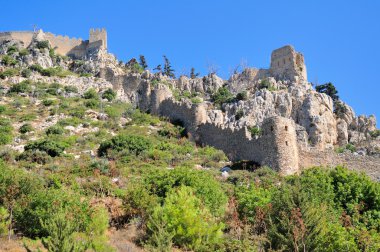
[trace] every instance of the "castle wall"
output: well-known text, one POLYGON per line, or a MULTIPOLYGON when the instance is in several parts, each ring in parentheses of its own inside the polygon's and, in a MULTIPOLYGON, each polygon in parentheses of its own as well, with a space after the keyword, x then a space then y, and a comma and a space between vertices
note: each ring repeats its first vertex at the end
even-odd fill
POLYGON ((70 38, 67 36, 55 35, 51 33, 45 33, 44 35, 45 39, 49 41, 50 45, 54 48, 57 54, 63 55, 67 55, 69 54, 73 56, 80 57, 84 56, 86 51, 86 45, 82 39, 70 38))
POLYGON ((6 32, 0 33, 0 41, 9 40, 17 40, 21 41, 24 45, 26 47, 28 47, 33 39, 34 33, 30 31, 19 31, 17 32, 6 32))
MULTIPOLYGON (((196 137, 196 132, 198 125, 206 122, 207 117, 206 110, 203 104, 194 104, 183 102, 178 102, 171 99, 166 99, 160 102, 158 101, 155 102, 160 104, 156 112, 160 115, 167 117, 173 122, 180 122, 184 126, 191 137, 196 137)), ((153 97, 152 101, 155 101, 153 97)))
POLYGON ((223 128, 210 123, 206 123, 198 126, 197 135, 200 143, 204 145, 209 145, 224 151, 229 158, 234 161, 243 160, 249 160, 254 161, 262 165, 266 165, 279 172, 284 175, 293 174, 298 172, 298 151, 296 141, 296 135, 294 126, 292 121, 288 119, 280 117, 273 117, 267 119, 263 124, 263 135, 257 138, 251 138, 249 133, 246 128, 235 130, 228 128, 223 128))
MULTIPOLYGON (((38 32, 42 35, 41 38, 49 41, 50 44, 55 50, 57 54, 71 56, 77 58, 81 58, 86 56, 89 50, 93 50, 97 49, 101 47, 107 49, 107 34, 105 29, 99 30, 98 28, 97 30, 91 29, 90 32, 90 40, 85 40, 74 38, 70 38, 67 36, 56 35, 51 33, 42 33, 42 31, 38 32)), ((24 47, 28 47, 31 43, 36 33, 31 31, 13 31, 7 32, 0 33, 0 41, 9 40, 18 40, 24 43, 24 47)))

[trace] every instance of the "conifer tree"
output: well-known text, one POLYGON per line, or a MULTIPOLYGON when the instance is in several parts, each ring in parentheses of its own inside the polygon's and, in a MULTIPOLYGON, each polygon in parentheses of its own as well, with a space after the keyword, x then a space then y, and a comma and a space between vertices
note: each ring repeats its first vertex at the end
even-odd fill
POLYGON ((191 68, 190 77, 192 79, 194 79, 199 76, 199 73, 195 73, 195 68, 193 67, 191 68))
POLYGON ((166 75, 166 76, 174 78, 175 77, 174 70, 173 70, 169 61, 167 57, 165 55, 163 56, 164 60, 164 75, 166 75))
POLYGON ((144 70, 148 68, 148 67, 145 57, 142 55, 139 56, 139 61, 140 61, 139 63, 140 65, 144 70))
POLYGON ((160 64, 156 66, 153 70, 157 71, 161 73, 162 72, 162 68, 161 64, 160 64))

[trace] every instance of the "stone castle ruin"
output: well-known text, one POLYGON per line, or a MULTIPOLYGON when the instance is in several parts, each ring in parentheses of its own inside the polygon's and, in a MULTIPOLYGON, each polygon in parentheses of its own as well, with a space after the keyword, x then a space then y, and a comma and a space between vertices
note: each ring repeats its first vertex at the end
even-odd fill
POLYGON ((48 32, 44 33, 41 29, 35 32, 31 31, 20 31, 0 32, 0 41, 13 40, 21 41, 25 48, 29 47, 34 39, 42 40, 46 40, 50 42, 51 47, 55 49, 55 52, 61 55, 65 55, 74 58, 84 58, 93 51, 101 48, 107 50, 107 33, 105 29, 90 29, 89 40, 85 40, 74 38, 69 38, 68 36, 56 35, 48 32))
MULTIPOLYGON (((228 80, 224 80, 212 73, 201 78, 190 78, 184 75, 177 79, 168 78, 160 73, 152 73, 147 70, 140 72, 133 71, 120 64, 114 56, 107 53, 107 34, 105 30, 91 29, 89 40, 74 39, 42 32, 10 32, 0 33, 0 41, 16 40, 21 42, 24 47, 28 47, 34 40, 48 40, 51 46, 59 54, 69 56, 74 59, 84 59, 84 63, 79 70, 89 71, 98 78, 91 79, 77 78, 77 85, 89 85, 96 87, 101 79, 102 85, 111 86, 118 93, 119 99, 129 102, 144 111, 167 118, 185 127, 189 137, 199 144, 213 146, 224 151, 231 161, 248 160, 253 161, 261 165, 267 165, 284 175, 297 173, 303 168, 318 165, 332 165, 343 164, 352 169, 364 164, 374 170, 380 170, 379 158, 354 155, 337 155, 332 148, 350 143, 361 147, 365 143, 370 146, 380 147, 371 142, 370 132, 377 129, 375 116, 356 116, 351 107, 343 103, 345 109, 343 114, 338 115, 334 113, 334 103, 328 95, 316 92, 308 82, 304 56, 288 45, 272 51, 269 69, 246 68, 241 73, 235 74, 228 80), (223 104, 221 108, 215 106, 211 97, 220 87, 225 87, 235 95, 241 92, 247 92, 247 98, 223 104), (175 94, 186 92, 198 97, 201 101, 195 102, 189 98, 175 96, 175 94), (259 134, 254 135, 248 130, 254 127, 260 129, 259 134)), ((367 153, 371 153, 373 148, 367 148, 367 153)), ((60 83, 64 84, 65 79, 61 79, 60 83)), ((84 91, 87 86, 79 88, 84 91)), ((52 80, 44 79, 47 83, 52 80)))

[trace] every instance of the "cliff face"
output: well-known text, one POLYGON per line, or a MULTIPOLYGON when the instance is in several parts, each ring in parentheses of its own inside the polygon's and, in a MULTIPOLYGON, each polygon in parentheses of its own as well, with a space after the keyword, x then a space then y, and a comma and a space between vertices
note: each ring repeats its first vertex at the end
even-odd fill
MULTIPOLYGON (((64 85, 75 85, 83 92, 92 86, 100 92, 111 86, 117 93, 119 99, 130 102, 141 109, 158 115, 165 116, 185 126, 191 137, 200 144, 209 144, 224 150, 232 160, 248 159, 273 168, 285 174, 296 173, 301 166, 324 164, 314 158, 319 152, 343 146, 349 143, 357 146, 361 154, 379 155, 378 139, 374 138, 372 132, 376 131, 376 120, 374 116, 356 116, 352 108, 341 102, 343 108, 339 114, 334 112, 334 102, 328 95, 316 92, 307 80, 306 68, 303 55, 295 51, 293 47, 286 46, 276 50, 272 53, 270 69, 245 69, 240 73, 234 75, 228 80, 223 80, 213 73, 198 79, 182 76, 178 79, 169 78, 160 73, 152 73, 133 64, 125 65, 120 63, 102 47, 92 51, 88 58, 80 61, 68 58, 53 57, 48 48, 42 49, 35 48, 36 41, 31 41, 30 48, 31 54, 23 56, 17 54, 12 56, 22 68, 38 63, 42 68, 59 67, 83 75, 91 75, 97 77, 47 77, 35 72, 28 78, 34 81, 58 82, 64 85), (223 87, 229 90, 231 97, 219 106, 211 97, 223 87), (248 133, 251 128, 259 129, 257 134, 248 133), (303 153, 302 159, 299 153, 303 153)), ((10 46, 22 47, 22 42, 15 40, 7 40, 0 45, 0 54, 6 54, 10 46)), ((24 77, 7 77, 0 82, 9 84, 24 81, 24 77)))

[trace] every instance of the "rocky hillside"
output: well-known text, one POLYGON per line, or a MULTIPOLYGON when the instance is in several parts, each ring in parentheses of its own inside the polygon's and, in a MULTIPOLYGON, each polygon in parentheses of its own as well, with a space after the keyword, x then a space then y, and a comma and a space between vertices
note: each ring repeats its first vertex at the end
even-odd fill
POLYGON ((169 251, 173 249, 184 251, 266 251, 271 250, 294 251, 306 246, 309 250, 352 251, 378 251, 380 244, 378 217, 379 185, 368 177, 339 166, 344 165, 351 169, 365 171, 373 178, 380 176, 380 135, 374 116, 356 116, 352 108, 339 99, 332 85, 313 87, 307 80, 303 56, 289 46, 274 51, 270 69, 245 68, 223 81, 215 72, 201 78, 194 74, 175 78, 169 62, 161 70, 151 71, 134 59, 124 64, 101 48, 93 50, 81 59, 58 55, 40 32, 27 48, 20 41, 11 40, 0 42, 0 251, 122 251, 169 251), (281 169, 290 163, 296 176, 283 177, 272 170, 289 175, 281 169), (290 148, 298 157, 286 157, 290 148), (318 164, 325 167, 302 171, 318 164))

